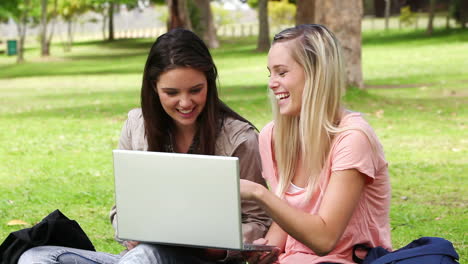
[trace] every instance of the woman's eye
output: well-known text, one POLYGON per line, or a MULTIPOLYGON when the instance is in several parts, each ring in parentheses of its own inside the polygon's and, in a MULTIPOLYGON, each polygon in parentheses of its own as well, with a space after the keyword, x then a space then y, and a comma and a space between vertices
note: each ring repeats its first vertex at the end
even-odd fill
POLYGON ((195 90, 191 90, 192 95, 193 94, 196 94, 200 92, 202 90, 200 89, 193 89, 195 90))
POLYGON ((285 71, 283 72, 279 72, 278 75, 282 77, 286 75, 284 74, 288 73, 285 71))
POLYGON ((177 95, 177 92, 164 92, 169 96, 173 96, 177 95))

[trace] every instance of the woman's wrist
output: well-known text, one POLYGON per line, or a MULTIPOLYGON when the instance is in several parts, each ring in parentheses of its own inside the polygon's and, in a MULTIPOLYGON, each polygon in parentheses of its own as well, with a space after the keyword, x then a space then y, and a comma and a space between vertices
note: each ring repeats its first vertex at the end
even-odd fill
POLYGON ((253 197, 255 201, 259 202, 262 201, 265 195, 265 192, 268 191, 263 185, 259 184, 258 183, 253 193, 253 197))

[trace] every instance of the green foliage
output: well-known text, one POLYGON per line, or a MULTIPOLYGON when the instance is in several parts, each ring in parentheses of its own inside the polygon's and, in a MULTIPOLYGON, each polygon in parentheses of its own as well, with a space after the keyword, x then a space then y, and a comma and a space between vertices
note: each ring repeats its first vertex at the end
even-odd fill
POLYGON ((400 17, 399 17, 401 24, 406 26, 410 26, 414 24, 416 19, 416 14, 412 12, 411 11, 411 7, 409 6, 405 6, 400 9, 400 17))
POLYGON ((457 22, 460 23, 467 22, 468 20, 468 10, 464 10, 464 7, 465 9, 467 5, 465 4, 463 7, 463 1, 467 1, 465 0, 451 0, 451 4, 449 8, 449 11, 452 17, 454 17, 457 22))
POLYGON ((240 16, 239 11, 226 10, 216 2, 211 2, 211 7, 213 14, 215 26, 218 27, 229 24, 234 23, 239 20, 240 16))
POLYGON ((0 7, 0 19, 4 20, 4 21, 11 17, 14 21, 18 22, 22 16, 26 16, 26 21, 31 21, 33 17, 38 15, 40 11, 40 3, 36 0, 2 0, 0 7))
POLYGON ((295 21, 296 10, 296 6, 295 5, 288 2, 288 0, 281 0, 279 1, 269 1, 268 4, 268 9, 270 22, 272 26, 288 25, 295 21))
POLYGON ((189 18, 191 22, 192 28, 192 30, 200 36, 201 36, 204 31, 203 24, 202 26, 201 19, 201 12, 194 1, 195 0, 187 0, 187 6, 189 18))
POLYGON ((166 5, 166 0, 150 0, 150 2, 155 4, 158 5, 166 5))
POLYGON ((256 9, 258 6, 258 0, 247 0, 247 4, 252 8, 256 9))
POLYGON ((59 0, 58 8, 58 12, 62 18, 66 21, 70 21, 79 15, 85 13, 90 7, 91 9, 90 3, 89 1, 83 0, 59 0))
POLYGON ((166 24, 168 21, 169 16, 169 12, 167 6, 158 4, 158 5, 155 6, 155 11, 158 15, 158 20, 163 23, 166 24))

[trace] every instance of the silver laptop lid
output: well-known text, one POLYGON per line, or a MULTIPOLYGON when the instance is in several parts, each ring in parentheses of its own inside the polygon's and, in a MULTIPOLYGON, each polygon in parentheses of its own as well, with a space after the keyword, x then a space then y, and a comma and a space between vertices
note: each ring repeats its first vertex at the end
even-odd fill
POLYGON ((242 232, 239 187, 239 169, 238 158, 232 157, 152 152, 118 150, 114 150, 115 197, 117 208, 117 230, 120 239, 159 243, 206 247, 242 249, 242 232))

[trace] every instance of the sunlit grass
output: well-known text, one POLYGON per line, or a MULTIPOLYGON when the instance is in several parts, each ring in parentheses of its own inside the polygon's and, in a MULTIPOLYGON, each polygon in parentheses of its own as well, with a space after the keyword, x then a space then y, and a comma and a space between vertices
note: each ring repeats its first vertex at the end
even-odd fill
MULTIPOLYGON (((69 217, 78 221, 99 250, 117 253, 122 249, 113 239, 113 232, 106 216, 114 201, 111 150, 116 147, 122 125, 129 109, 138 107, 142 69, 152 40, 120 40, 113 43, 97 42, 79 43, 71 53, 64 53, 58 45, 53 47, 53 57, 46 60, 38 58, 38 49, 28 50, 26 63, 17 66, 12 57, 0 57, 0 202, 0 239, 23 226, 7 226, 8 220, 21 219, 32 225, 57 207, 69 217)), ((350 89, 344 100, 349 108, 364 113, 376 131, 385 149, 390 168, 393 191, 391 218, 394 247, 398 248, 421 236, 441 236, 453 241, 462 258, 468 253, 466 246, 467 216, 467 135, 466 131, 468 94, 468 35, 467 31, 454 30, 447 32, 439 32, 432 38, 426 37, 423 32, 367 32, 363 38, 363 68, 367 90, 350 89)), ((255 38, 237 40, 225 39, 221 48, 213 51, 220 75, 220 95, 227 103, 261 128, 272 118, 267 93, 266 53, 255 52, 255 38)))

